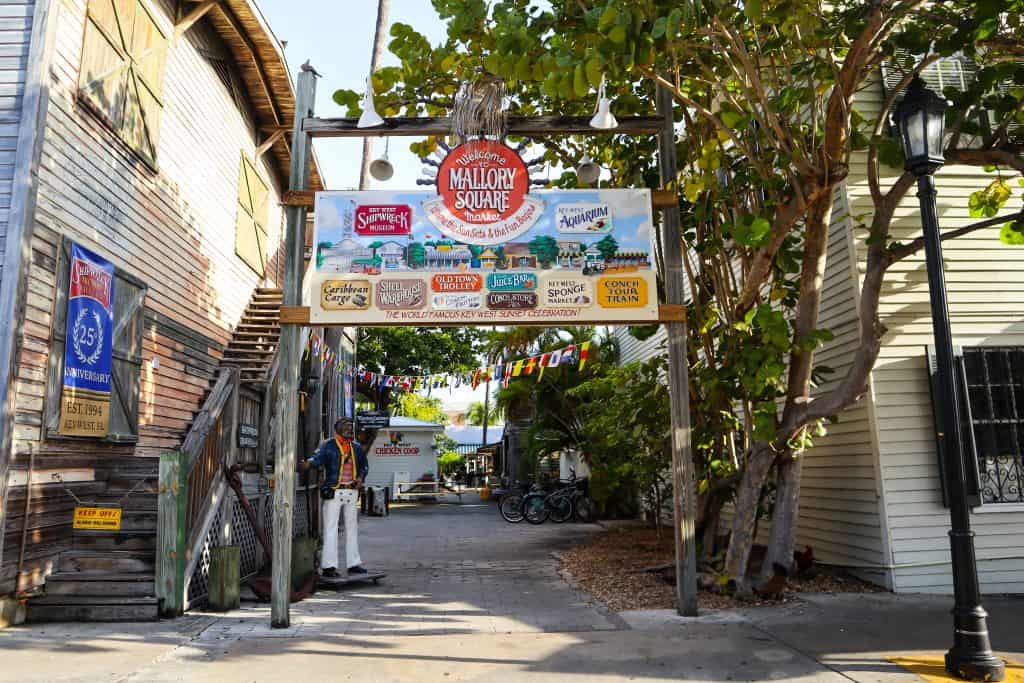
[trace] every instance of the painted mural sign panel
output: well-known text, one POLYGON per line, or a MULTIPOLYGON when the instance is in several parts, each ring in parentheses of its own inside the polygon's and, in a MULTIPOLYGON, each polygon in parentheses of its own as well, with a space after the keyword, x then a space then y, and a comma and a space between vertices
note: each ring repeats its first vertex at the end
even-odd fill
POLYGON ((109 427, 112 378, 113 312, 115 270, 113 265, 89 250, 73 243, 70 263, 61 411, 59 432, 65 435, 95 437, 106 437, 109 427))
POLYGON ((504 320, 519 322, 580 323, 657 321, 656 280, 652 262, 650 191, 606 189, 529 191, 529 168, 510 147, 490 141, 456 146, 439 165, 436 191, 334 191, 317 193, 310 321, 314 324, 499 324, 504 320), (408 234, 382 234, 383 227, 366 228, 368 207, 408 207, 411 213, 408 234))

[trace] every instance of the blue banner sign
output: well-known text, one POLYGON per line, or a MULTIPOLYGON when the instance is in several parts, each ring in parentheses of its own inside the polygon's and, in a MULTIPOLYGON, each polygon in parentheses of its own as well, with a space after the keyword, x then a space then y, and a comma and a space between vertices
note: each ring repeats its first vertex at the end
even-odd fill
POLYGON ((66 435, 103 437, 107 435, 109 426, 112 373, 114 266, 94 253, 77 245, 72 245, 69 281, 61 418, 59 432, 66 435))

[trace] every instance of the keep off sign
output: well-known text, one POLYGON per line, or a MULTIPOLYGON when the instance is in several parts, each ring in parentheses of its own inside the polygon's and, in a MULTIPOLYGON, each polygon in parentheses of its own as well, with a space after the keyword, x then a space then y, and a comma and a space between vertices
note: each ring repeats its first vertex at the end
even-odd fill
POLYGON ((92 507, 76 506, 74 510, 73 523, 73 529, 84 530, 97 530, 116 531, 121 529, 122 510, 118 507, 92 507))

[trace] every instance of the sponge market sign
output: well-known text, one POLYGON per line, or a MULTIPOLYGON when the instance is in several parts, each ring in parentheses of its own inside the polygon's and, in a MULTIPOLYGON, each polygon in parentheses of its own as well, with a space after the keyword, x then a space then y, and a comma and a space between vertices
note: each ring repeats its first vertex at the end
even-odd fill
POLYGON ((649 190, 606 189, 530 191, 529 167, 512 148, 493 140, 478 140, 454 147, 438 165, 435 191, 337 191, 316 193, 314 244, 316 248, 309 303, 311 324, 361 325, 380 324, 394 325, 539 323, 572 324, 658 321, 656 274, 653 267, 651 233, 653 223, 649 190))

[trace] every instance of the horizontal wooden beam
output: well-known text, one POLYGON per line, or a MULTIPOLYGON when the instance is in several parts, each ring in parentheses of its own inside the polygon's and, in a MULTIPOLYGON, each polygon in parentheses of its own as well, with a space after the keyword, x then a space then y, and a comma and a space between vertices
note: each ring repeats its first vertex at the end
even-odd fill
POLYGON ((174 36, 176 40, 186 33, 189 29, 210 11, 219 4, 218 0, 205 0, 189 11, 174 27, 174 36))
MULTIPOLYGON (((315 198, 315 191, 311 190, 286 191, 282 198, 281 205, 288 207, 299 207, 311 210, 314 208, 315 198)), ((667 190, 652 190, 652 207, 657 210, 674 207, 678 205, 678 197, 675 191, 667 190)))
MULTIPOLYGON (((626 117, 618 119, 618 127, 610 129, 596 129, 589 126, 590 117, 549 116, 521 117, 513 116, 508 119, 508 135, 534 137, 560 135, 653 135, 658 133, 664 121, 659 117, 653 116, 626 117)), ((417 137, 431 135, 449 136, 453 131, 450 117, 420 117, 416 118, 396 117, 385 119, 382 125, 371 128, 357 128, 358 118, 307 118, 303 123, 303 130, 314 137, 371 137, 400 136, 417 137)))
MULTIPOLYGON (((281 306, 280 311, 280 324, 310 325, 310 308, 306 306, 281 306)), ((675 322, 686 322, 686 310, 684 305, 674 305, 660 304, 659 308, 658 323, 675 322)), ((342 324, 330 325, 322 325, 328 327, 335 326, 339 327, 366 326, 426 326, 430 327, 439 326, 455 326, 460 327, 473 326, 463 322, 451 323, 437 322, 409 324, 352 322, 342 324)), ((615 321, 610 324, 618 325, 632 325, 655 324, 648 320, 638 320, 636 321, 615 321)), ((556 326, 552 321, 531 322, 522 322, 516 321, 515 325, 556 326)), ((486 323, 478 323, 482 326, 486 323)))

